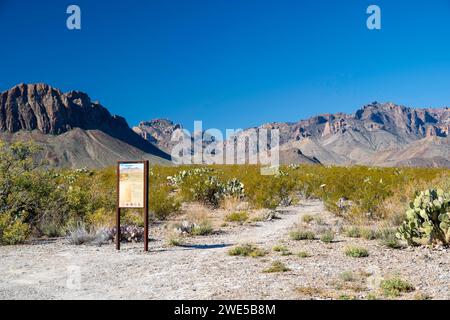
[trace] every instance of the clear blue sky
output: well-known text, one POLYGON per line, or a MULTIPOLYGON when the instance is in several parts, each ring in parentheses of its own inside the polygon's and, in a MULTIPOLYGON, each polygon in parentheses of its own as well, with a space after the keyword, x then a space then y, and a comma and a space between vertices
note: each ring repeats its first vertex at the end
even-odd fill
POLYGON ((390 101, 411 106, 442 106, 450 104, 450 0, 415 1, 411 0, 291 0, 168 0, 84 1, 80 0, 30 1, 0 0, 0 91, 19 83, 45 82, 64 91, 81 90, 98 100, 113 113, 123 115, 131 126, 140 121, 159 117, 168 118, 192 128, 194 120, 204 120, 204 128, 243 128, 271 121, 296 121, 318 113, 353 112, 362 105, 374 101, 390 101), (376 3, 382 8, 382 31, 371 31, 366 28, 366 7, 376 3), (82 11, 82 31, 69 31, 66 27, 66 9, 69 4, 78 4, 82 11))

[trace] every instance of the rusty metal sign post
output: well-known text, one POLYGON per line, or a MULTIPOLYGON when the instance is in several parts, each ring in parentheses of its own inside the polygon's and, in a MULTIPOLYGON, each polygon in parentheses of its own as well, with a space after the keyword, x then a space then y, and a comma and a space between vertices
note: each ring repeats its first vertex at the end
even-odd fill
POLYGON ((121 209, 126 208, 143 209, 144 217, 144 251, 148 251, 148 225, 149 221, 148 207, 149 185, 148 181, 149 177, 149 161, 117 161, 116 182, 116 249, 120 250, 121 235, 120 224, 120 219, 121 209))

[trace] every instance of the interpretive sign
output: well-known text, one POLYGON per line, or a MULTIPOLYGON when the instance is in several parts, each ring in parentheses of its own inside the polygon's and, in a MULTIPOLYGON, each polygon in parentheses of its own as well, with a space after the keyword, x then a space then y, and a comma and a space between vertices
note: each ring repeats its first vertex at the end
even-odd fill
POLYGON ((148 252, 148 191, 149 161, 119 161, 117 164, 117 180, 116 193, 117 197, 116 202, 116 249, 120 250, 121 235, 120 220, 121 209, 132 208, 142 208, 144 212, 144 250, 148 252))
POLYGON ((119 206, 122 208, 144 208, 144 163, 119 163, 119 206))

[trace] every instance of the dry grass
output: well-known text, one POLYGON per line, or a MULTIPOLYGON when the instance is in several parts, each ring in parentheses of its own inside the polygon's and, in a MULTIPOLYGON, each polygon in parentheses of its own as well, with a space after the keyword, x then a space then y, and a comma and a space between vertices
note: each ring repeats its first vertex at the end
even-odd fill
POLYGON ((272 265, 263 271, 263 272, 268 273, 277 273, 290 271, 290 270, 283 262, 279 261, 275 261, 271 264, 272 265))
POLYGON ((237 211, 229 214, 225 217, 225 221, 230 222, 242 223, 246 222, 249 218, 249 216, 247 212, 245 211, 237 211))
POLYGON ((194 223, 199 224, 206 220, 210 220, 210 214, 211 210, 205 206, 201 204, 197 203, 195 203, 190 206, 188 210, 187 209, 186 220, 187 220, 194 223))
POLYGON ((368 257, 369 255, 369 254, 368 250, 362 247, 352 246, 350 246, 345 249, 345 255, 351 257, 355 258, 359 258, 368 257))
POLYGON ((392 278, 383 280, 380 284, 380 288, 382 291, 385 297, 399 297, 401 294, 411 292, 415 290, 415 287, 408 281, 401 278, 395 277, 392 278))
POLYGON ((242 204, 240 199, 236 198, 238 197, 233 197, 227 196, 221 200, 220 207, 229 213, 237 211, 238 206, 242 204))
POLYGON ((228 255, 233 256, 238 256, 251 257, 255 258, 265 256, 266 252, 263 250, 254 245, 250 244, 242 244, 244 245, 239 245, 233 248, 232 248, 228 251, 228 255))
POLYGON ((333 292, 327 289, 311 286, 303 286, 296 288, 297 293, 304 297, 306 297, 310 299, 316 298, 317 299, 335 299, 337 298, 336 293, 333 292))

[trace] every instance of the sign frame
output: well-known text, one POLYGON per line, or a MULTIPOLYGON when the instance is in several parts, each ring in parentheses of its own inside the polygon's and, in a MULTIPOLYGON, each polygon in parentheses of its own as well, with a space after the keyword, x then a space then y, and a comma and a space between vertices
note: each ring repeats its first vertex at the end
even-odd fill
POLYGON ((140 161, 117 161, 116 176, 116 249, 120 250, 121 235, 120 226, 120 217, 122 208, 126 208, 143 209, 144 219, 144 251, 148 252, 148 236, 149 232, 148 228, 149 220, 148 208, 149 194, 149 160, 142 160, 140 161), (144 164, 143 181, 143 197, 144 195, 143 202, 144 202, 142 207, 120 207, 120 168, 121 164, 144 164))

